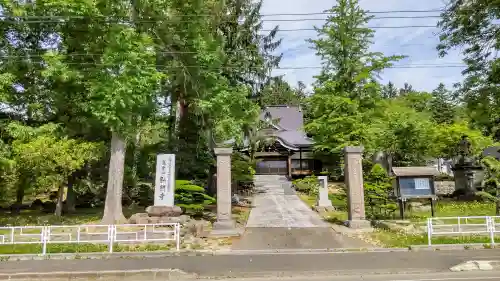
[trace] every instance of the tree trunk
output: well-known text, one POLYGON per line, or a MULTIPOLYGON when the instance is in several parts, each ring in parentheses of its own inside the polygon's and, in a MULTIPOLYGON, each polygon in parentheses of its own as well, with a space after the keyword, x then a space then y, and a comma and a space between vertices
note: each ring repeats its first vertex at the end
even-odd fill
POLYGON ((132 190, 135 192, 138 184, 138 164, 140 156, 140 148, 141 132, 139 129, 135 137, 134 148, 133 155, 132 172, 131 170, 132 176, 132 190))
POLYGON ((76 177, 74 172, 68 179, 67 189, 66 204, 66 212, 69 213, 74 213, 76 210, 76 205, 75 207, 76 201, 76 195, 74 189, 74 184, 76 180, 76 177))
POLYGON ((126 140, 121 136, 115 132, 112 132, 111 147, 111 154, 109 163, 107 188, 104 213, 102 221, 103 224, 117 224, 125 221, 122 208, 122 193, 124 174, 124 170, 126 147, 126 140))
POLYGON ((393 166, 393 154, 390 152, 389 151, 386 155, 387 165, 388 172, 388 176, 392 176, 393 174, 392 170, 393 166))
POLYGON ((22 182, 17 186, 16 193, 16 202, 11 207, 11 213, 14 214, 20 214, 24 197, 25 193, 25 185, 26 181, 22 180, 21 179, 22 182))
POLYGON ((55 216, 62 216, 63 203, 64 193, 64 185, 61 185, 58 190, 57 197, 57 202, 55 212, 55 216))
POLYGON ((500 216, 500 187, 497 183, 496 190, 496 197, 497 199, 496 204, 496 215, 499 216, 500 216))

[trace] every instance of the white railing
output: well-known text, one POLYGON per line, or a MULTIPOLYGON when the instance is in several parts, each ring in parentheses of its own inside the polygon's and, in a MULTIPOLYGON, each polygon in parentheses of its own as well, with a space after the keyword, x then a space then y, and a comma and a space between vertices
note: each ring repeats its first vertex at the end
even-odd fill
POLYGON ((109 252, 113 253, 113 244, 118 243, 128 244, 147 243, 174 242, 177 251, 180 250, 180 223, 160 223, 158 224, 133 224, 111 225, 64 225, 42 226, 24 226, 0 227, 0 245, 42 244, 42 251, 41 255, 47 255, 47 246, 51 244, 107 244, 109 252))
POLYGON ((444 217, 428 218, 427 225, 428 245, 432 246, 432 238, 438 236, 451 236, 455 237, 460 236, 482 236, 489 237, 489 244, 495 245, 495 235, 500 234, 500 216, 471 216, 467 217, 444 217))

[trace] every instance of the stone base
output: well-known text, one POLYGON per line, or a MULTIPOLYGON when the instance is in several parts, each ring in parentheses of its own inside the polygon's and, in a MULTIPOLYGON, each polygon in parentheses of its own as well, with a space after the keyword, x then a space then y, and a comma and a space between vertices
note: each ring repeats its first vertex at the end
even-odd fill
POLYGON ((182 213, 182 209, 180 207, 176 206, 150 206, 146 208, 146 213, 151 217, 178 217, 183 214, 182 213))
POLYGON ((137 213, 133 215, 129 218, 128 223, 133 224, 147 224, 170 223, 179 223, 183 224, 187 222, 191 217, 182 214, 182 209, 177 206, 150 206, 146 208, 146 213, 137 213))
POLYGON ((236 224, 235 221, 231 220, 226 220, 228 221, 218 221, 214 222, 212 226, 212 230, 210 234, 211 237, 229 237, 240 236, 242 232, 240 229, 236 228, 236 224))
POLYGON ((337 210, 332 206, 314 206, 313 209, 317 212, 322 214, 325 213, 337 210))
POLYGON ((372 228, 371 223, 370 221, 366 220, 348 220, 347 222, 346 220, 346 224, 349 228, 356 229, 365 229, 372 228))

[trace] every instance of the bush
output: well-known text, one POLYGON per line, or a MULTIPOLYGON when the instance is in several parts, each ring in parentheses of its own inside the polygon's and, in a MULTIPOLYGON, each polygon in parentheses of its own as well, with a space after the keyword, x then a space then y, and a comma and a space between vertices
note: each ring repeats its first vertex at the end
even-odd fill
POLYGON ((311 196, 314 196, 318 194, 319 184, 318 180, 316 176, 309 176, 302 179, 294 180, 293 183, 294 186, 297 191, 307 194, 311 196))
POLYGON ((216 199, 208 195, 203 187, 198 186, 187 180, 176 180, 175 185, 175 205, 181 207, 185 213, 193 215, 201 215, 207 205, 215 204, 216 199))
POLYGON ((388 176, 386 170, 379 164, 375 164, 372 168, 368 175, 366 175, 364 180, 365 202, 368 208, 369 216, 376 219, 383 217, 392 216, 397 208, 397 204, 391 198, 393 193, 392 178, 388 176))
POLYGON ((255 174, 255 170, 254 168, 256 164, 255 161, 251 161, 249 157, 240 153, 235 153, 232 157, 231 168, 232 182, 253 182, 253 178, 255 174))

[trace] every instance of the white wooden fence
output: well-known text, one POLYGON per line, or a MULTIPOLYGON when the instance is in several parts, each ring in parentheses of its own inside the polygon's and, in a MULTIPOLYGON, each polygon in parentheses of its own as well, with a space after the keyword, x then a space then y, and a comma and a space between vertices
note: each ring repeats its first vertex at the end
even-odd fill
POLYGON ((42 251, 41 255, 47 255, 47 246, 51 244, 107 244, 109 253, 113 253, 113 244, 120 243, 126 244, 171 242, 175 243, 176 250, 180 249, 180 223, 160 223, 158 224, 132 224, 110 225, 62 225, 40 226, 22 226, 0 227, 0 245, 11 245, 42 244, 42 251))
POLYGON ((454 237, 465 236, 478 236, 489 237, 489 244, 494 245, 496 244, 495 240, 495 236, 500 234, 500 216, 469 216, 467 217, 444 217, 428 218, 427 225, 428 245, 431 246, 433 237, 442 236, 454 237))

